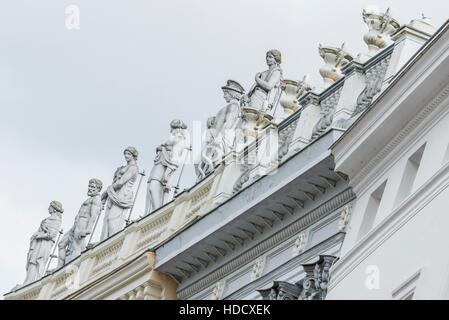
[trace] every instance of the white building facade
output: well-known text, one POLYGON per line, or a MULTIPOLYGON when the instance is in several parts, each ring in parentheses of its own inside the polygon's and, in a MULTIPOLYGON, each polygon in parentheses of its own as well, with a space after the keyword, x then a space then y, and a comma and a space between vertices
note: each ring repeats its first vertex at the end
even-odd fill
POLYGON ((324 88, 314 89, 304 81, 282 80, 279 102, 283 110, 283 115, 264 115, 265 123, 255 135, 247 130, 248 143, 228 153, 214 170, 175 198, 94 247, 84 250, 80 256, 36 281, 7 293, 4 299, 268 299, 305 300, 310 299, 420 299, 449 297, 449 258, 444 249, 449 237, 444 228, 449 224, 448 207, 449 201, 449 50, 449 22, 437 30, 424 17, 401 26, 388 12, 384 14, 362 13, 370 31, 363 37, 370 51, 353 57, 342 47, 320 46, 319 52, 326 64, 319 70, 324 80, 324 88))
MULTIPOLYGON (((449 224, 448 208, 449 198, 449 43, 448 23, 447 23, 429 41, 422 37, 423 46, 405 63, 398 62, 396 69, 401 68, 391 79, 383 93, 332 148, 336 164, 336 169, 348 175, 349 183, 357 199, 339 259, 332 269, 328 299, 448 299, 449 256, 445 253, 449 237, 445 227, 449 224)), ((407 50, 407 42, 416 47, 421 37, 415 29, 405 27, 398 34, 398 41, 395 50, 407 50)))

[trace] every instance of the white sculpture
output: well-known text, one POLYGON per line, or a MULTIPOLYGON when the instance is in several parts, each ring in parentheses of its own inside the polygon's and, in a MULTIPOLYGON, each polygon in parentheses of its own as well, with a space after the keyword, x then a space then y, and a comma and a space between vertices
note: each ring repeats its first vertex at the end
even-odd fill
POLYGON ((207 121, 207 130, 205 134, 205 145, 201 153, 201 158, 199 162, 195 167, 197 177, 197 181, 201 180, 207 175, 214 170, 215 166, 221 161, 224 155, 224 150, 223 139, 220 133, 216 127, 216 116, 210 117, 207 121))
POLYGON ((241 113, 240 105, 240 101, 244 93, 244 88, 237 82, 233 80, 228 80, 226 85, 222 87, 224 98, 227 104, 226 106, 219 110, 216 116, 216 121, 215 126, 217 130, 221 135, 223 147, 224 155, 225 155, 232 150, 234 144, 235 134, 235 130, 239 120, 241 113))
POLYGON ((222 161, 223 157, 233 149, 236 136, 236 127, 241 114, 240 105, 240 100, 244 92, 243 87, 237 82, 233 80, 228 80, 226 85, 222 87, 224 98, 227 104, 226 106, 220 109, 216 116, 209 118, 207 125, 208 129, 206 132, 205 145, 201 154, 201 159, 196 167, 197 181, 201 180, 208 174, 213 171, 216 166, 222 161))
POLYGON ((89 197, 81 206, 77 215, 73 227, 66 233, 65 233, 58 245, 59 249, 58 263, 58 267, 60 267, 79 256, 86 245, 85 241, 87 236, 91 233, 96 220, 101 211, 102 206, 100 194, 103 184, 99 179, 90 179, 88 186, 88 190, 87 194, 89 197))
MULTIPOLYGON (((281 92, 282 69, 280 68, 281 58, 281 54, 278 50, 274 49, 267 52, 266 57, 266 61, 269 68, 265 71, 257 73, 255 77, 255 82, 247 94, 242 96, 242 131, 244 138, 244 144, 248 144, 257 139, 260 130, 267 126, 273 120, 273 116, 268 113, 278 102, 281 92)), ((240 151, 243 146, 239 146, 236 150, 240 151)))
POLYGON ((136 162, 138 155, 138 151, 133 147, 129 147, 124 150, 124 155, 127 165, 119 167, 114 174, 113 182, 101 196, 101 200, 105 208, 105 213, 101 237, 101 241, 120 231, 123 227, 126 217, 126 213, 133 205, 133 187, 138 175, 139 169, 136 162))
POLYGON ((282 118, 282 120, 290 116, 300 108, 298 101, 302 96, 313 89, 307 82, 308 76, 304 76, 302 81, 286 80, 288 79, 282 80, 281 87, 284 94, 280 100, 280 103, 284 110, 284 114, 285 114, 282 118))
POLYGON ((363 38, 369 49, 368 53, 362 53, 357 56, 357 61, 363 63, 364 63, 376 54, 380 50, 386 47, 390 40, 390 36, 397 31, 400 27, 399 23, 391 17, 390 9, 388 8, 385 13, 382 14, 373 12, 369 12, 364 9, 362 13, 363 19, 368 27, 368 31, 363 38))
POLYGON ((282 77, 282 69, 280 68, 281 58, 281 52, 275 49, 272 49, 266 53, 266 62, 269 68, 262 72, 257 73, 255 77, 255 82, 247 94, 243 96, 243 100, 247 105, 250 108, 263 111, 271 110, 280 94, 279 89, 282 77))
POLYGON ((150 174, 148 182, 145 214, 148 214, 168 202, 168 199, 172 185, 173 175, 182 160, 182 155, 187 147, 187 126, 180 120, 173 120, 170 124, 171 128, 169 140, 157 147, 156 152, 156 156, 154 160, 154 165, 150 174))
POLYGON ((26 267, 27 273, 24 285, 40 279, 43 275, 47 263, 50 257, 51 251, 61 226, 63 209, 61 203, 57 201, 52 201, 48 209, 50 216, 42 221, 38 230, 30 239, 30 248, 27 257, 27 262, 26 267))
POLYGON ((321 88, 324 90, 343 77, 343 74, 341 70, 343 67, 353 60, 353 58, 345 49, 345 44, 344 42, 340 48, 329 46, 322 46, 320 43, 318 49, 320 55, 325 62, 324 66, 320 67, 319 72, 322 77, 324 81, 324 86, 321 88))

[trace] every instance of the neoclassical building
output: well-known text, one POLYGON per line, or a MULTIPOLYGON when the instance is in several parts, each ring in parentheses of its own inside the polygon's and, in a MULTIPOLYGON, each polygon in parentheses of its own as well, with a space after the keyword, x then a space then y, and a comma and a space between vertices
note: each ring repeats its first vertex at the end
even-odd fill
MULTIPOLYGON (((227 105, 208 121, 209 132, 197 170, 198 182, 169 200, 153 201, 152 195, 170 185, 170 179, 150 178, 148 197, 152 201, 143 217, 129 223, 120 231, 85 249, 76 257, 34 281, 5 294, 5 299, 108 299, 123 300, 146 299, 225 299, 229 300, 252 299, 449 299, 449 256, 444 248, 449 241, 449 210, 449 21, 438 29, 425 17, 401 24, 387 12, 383 13, 362 12, 369 31, 362 37, 368 46, 367 52, 351 55, 344 47, 320 46, 318 51, 324 62, 319 71, 323 78, 323 86, 314 89, 306 80, 296 81, 283 78, 281 53, 275 49, 267 52, 267 69, 247 92, 237 82, 230 80, 223 88, 227 105)), ((178 170, 178 164, 164 151, 170 143, 175 151, 185 126, 181 122, 172 124, 172 136, 158 151, 155 163, 162 170, 178 170)))

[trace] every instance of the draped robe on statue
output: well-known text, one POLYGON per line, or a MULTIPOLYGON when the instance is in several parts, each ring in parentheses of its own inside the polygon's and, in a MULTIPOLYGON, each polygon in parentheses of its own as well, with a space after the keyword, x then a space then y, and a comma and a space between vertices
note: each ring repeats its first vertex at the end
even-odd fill
MULTIPOLYGON (((280 85, 280 81, 278 81, 275 86, 275 87, 268 91, 260 86, 256 84, 253 86, 252 90, 249 91, 248 96, 250 99, 248 107, 253 109, 266 111, 267 108, 274 102, 275 96, 278 90, 280 85)), ((282 76, 282 70, 278 65, 270 70, 264 71, 262 75, 264 81, 270 81, 271 78, 274 72, 279 72, 282 76)))
POLYGON ((114 176, 114 183, 117 183, 121 185, 119 189, 115 191, 112 186, 112 185, 107 188, 107 198, 103 228, 101 236, 101 240, 108 238, 122 229, 128 209, 133 206, 133 187, 136 180, 139 168, 134 163, 133 165, 129 165, 118 168, 114 176))
POLYGON ((30 283, 40 279, 43 274, 46 265, 50 256, 52 248, 55 242, 55 239, 60 229, 62 220, 62 215, 58 212, 54 212, 47 218, 42 221, 38 230, 31 238, 30 243, 30 247, 27 258, 27 276, 24 284, 30 283), (36 239, 39 236, 45 236, 42 238, 36 239))

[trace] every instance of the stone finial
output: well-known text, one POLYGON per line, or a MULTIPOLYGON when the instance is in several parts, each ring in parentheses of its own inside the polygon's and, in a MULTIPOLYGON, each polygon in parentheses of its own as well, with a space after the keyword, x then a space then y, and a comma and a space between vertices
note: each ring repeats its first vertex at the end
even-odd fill
POLYGON ((364 21, 368 27, 368 31, 363 38, 365 42, 368 46, 368 53, 363 53, 358 55, 357 60, 363 63, 375 55, 380 49, 385 48, 388 44, 389 39, 392 34, 397 31, 400 27, 399 23, 391 17, 390 9, 388 8, 385 13, 368 12, 366 9, 363 9, 362 15, 364 21))
POLYGON ((324 89, 328 87, 338 80, 343 77, 341 70, 341 68, 348 64, 354 58, 349 53, 345 51, 345 44, 344 42, 340 48, 328 46, 323 46, 319 43, 319 54, 324 59, 325 65, 320 68, 319 71, 324 80, 324 89))
POLYGON ((308 76, 304 76, 302 81, 298 81, 284 79, 281 83, 281 87, 283 94, 280 100, 280 104, 284 109, 285 114, 287 117, 297 111, 300 107, 298 103, 299 99, 308 92, 312 90, 312 88, 307 82, 308 76))

